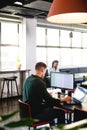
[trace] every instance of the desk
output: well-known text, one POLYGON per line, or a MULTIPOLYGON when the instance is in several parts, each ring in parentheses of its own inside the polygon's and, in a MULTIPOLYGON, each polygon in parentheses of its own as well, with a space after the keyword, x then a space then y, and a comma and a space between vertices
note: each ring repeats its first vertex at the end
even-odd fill
MULTIPOLYGON (((83 107, 83 104, 82 105, 73 102, 73 104, 72 104, 72 101, 71 101, 72 99, 70 98, 70 96, 65 96, 63 95, 63 97, 61 97, 61 99, 65 99, 61 101, 66 101, 66 102, 61 102, 61 109, 65 110, 65 121, 67 121, 67 123, 70 123, 74 121, 74 110, 75 108, 80 108, 81 110, 85 110, 85 107, 83 107), (70 103, 68 103, 70 101, 70 103)), ((52 95, 52 97, 57 98, 58 99, 58 95, 57 94, 58 92, 60 92, 60 89, 52 89, 51 87, 50 89, 47 89, 48 92, 52 95)), ((55 107, 57 109, 57 107, 55 107)), ((61 96, 62 96, 62 95, 61 96)))
MULTIPOLYGON (((32 70, 29 69, 25 69, 21 70, 4 70, 0 71, 0 78, 13 76, 16 75, 17 76, 18 74, 19 81, 19 85, 18 85, 20 89, 20 95, 21 93, 21 88, 22 88, 25 77, 29 76, 30 75, 30 71, 32 70)), ((1 84, 1 83, 0 82, 0 84, 1 84)))
POLYGON ((79 107, 77 108, 83 109, 82 105, 77 104, 73 105, 71 103, 71 105, 64 103, 63 105, 61 102, 62 107, 67 110, 73 112, 74 110, 74 108, 79 107))
POLYGON ((85 82, 82 82, 81 86, 87 89, 87 81, 83 81, 85 82))
POLYGON ((68 118, 69 122, 68 123, 74 122, 74 109, 76 108, 80 108, 82 110, 87 111, 87 109, 81 104, 82 105, 77 104, 73 105, 63 104, 61 104, 62 108, 66 110, 67 111, 69 111, 68 116, 69 114, 68 118))
POLYGON ((77 83, 81 83, 85 81, 87 76, 87 73, 78 73, 80 74, 75 74, 75 82, 77 83))

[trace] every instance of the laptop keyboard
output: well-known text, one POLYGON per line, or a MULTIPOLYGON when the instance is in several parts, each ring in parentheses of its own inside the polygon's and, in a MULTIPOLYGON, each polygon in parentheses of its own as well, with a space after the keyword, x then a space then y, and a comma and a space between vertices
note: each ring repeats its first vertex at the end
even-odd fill
POLYGON ((65 102, 66 105, 76 105, 81 104, 76 102, 72 100, 70 101, 65 102))

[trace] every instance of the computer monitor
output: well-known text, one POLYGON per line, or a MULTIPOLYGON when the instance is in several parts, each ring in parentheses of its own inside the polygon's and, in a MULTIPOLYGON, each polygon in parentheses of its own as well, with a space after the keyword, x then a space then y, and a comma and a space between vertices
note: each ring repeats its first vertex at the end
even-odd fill
POLYGON ((74 83, 74 78, 73 74, 67 73, 53 72, 51 72, 51 87, 55 87, 56 88, 57 87, 63 89, 71 89, 69 90, 73 89, 74 83))

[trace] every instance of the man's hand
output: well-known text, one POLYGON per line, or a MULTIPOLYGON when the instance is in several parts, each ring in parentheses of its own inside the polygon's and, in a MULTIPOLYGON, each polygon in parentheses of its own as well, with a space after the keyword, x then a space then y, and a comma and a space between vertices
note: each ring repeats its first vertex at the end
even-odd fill
POLYGON ((71 101, 72 97, 71 96, 67 96, 65 97, 60 99, 61 102, 64 102, 71 101))

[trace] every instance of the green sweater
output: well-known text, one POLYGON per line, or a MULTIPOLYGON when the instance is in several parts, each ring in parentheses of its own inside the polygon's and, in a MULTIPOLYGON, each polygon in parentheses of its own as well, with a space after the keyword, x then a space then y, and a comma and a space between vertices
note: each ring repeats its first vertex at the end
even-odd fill
POLYGON ((25 102, 29 102, 31 105, 33 114, 35 115, 37 112, 37 114, 41 112, 44 108, 44 107, 48 107, 51 106, 49 107, 58 106, 60 105, 60 101, 57 99, 52 98, 49 93, 48 93, 46 89, 46 85, 42 78, 39 77, 34 75, 32 75, 26 79, 25 80, 23 85, 23 89, 22 93, 23 101, 25 102))

